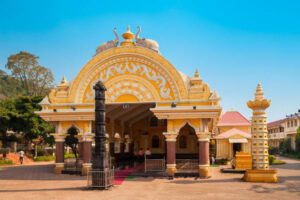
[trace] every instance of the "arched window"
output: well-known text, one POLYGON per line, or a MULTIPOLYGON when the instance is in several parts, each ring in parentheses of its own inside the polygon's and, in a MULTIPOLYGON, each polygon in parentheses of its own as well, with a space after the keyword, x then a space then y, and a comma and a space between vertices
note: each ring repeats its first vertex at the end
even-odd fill
POLYGON ((152 136, 152 148, 159 148, 160 147, 160 143, 159 138, 157 135, 153 135, 155 136, 152 136))
POLYGON ((158 120, 155 116, 151 118, 150 121, 150 126, 153 127, 157 127, 158 125, 158 120))
POLYGON ((187 148, 187 140, 186 136, 182 135, 181 137, 180 135, 179 142, 179 148, 187 148))

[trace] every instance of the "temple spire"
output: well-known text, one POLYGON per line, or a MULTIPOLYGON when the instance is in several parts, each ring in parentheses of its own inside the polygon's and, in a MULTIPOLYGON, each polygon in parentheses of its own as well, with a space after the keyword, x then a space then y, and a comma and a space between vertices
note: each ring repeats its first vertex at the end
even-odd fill
POLYGON ((194 77, 197 78, 199 77, 198 69, 196 69, 195 72, 194 77))

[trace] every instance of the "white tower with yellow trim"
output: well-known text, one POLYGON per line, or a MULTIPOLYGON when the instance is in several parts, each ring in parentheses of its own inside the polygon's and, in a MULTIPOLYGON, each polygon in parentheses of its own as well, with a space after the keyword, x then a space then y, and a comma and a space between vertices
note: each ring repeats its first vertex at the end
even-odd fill
POLYGON ((252 123, 252 129, 251 134, 252 132, 252 145, 253 165, 253 169, 269 169, 268 150, 268 140, 267 121, 266 112, 265 110, 270 106, 271 102, 271 101, 264 98, 264 93, 262 87, 260 83, 258 83, 255 94, 255 98, 254 101, 248 101, 247 104, 248 107, 253 110, 252 123))
POLYGON ((244 180, 254 182, 277 182, 277 178, 276 176, 277 170, 269 170, 268 136, 267 125, 266 109, 270 106, 271 100, 264 99, 264 93, 262 87, 260 83, 258 83, 254 97, 255 95, 254 101, 248 101, 247 104, 248 107, 253 110, 252 122, 251 123, 252 147, 252 151, 253 165, 252 170, 247 170, 244 177, 244 180))

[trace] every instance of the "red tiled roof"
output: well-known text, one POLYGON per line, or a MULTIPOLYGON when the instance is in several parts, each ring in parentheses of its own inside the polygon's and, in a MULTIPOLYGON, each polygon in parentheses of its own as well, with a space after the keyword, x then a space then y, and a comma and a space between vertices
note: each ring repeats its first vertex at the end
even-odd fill
POLYGON ((247 138, 251 138, 251 134, 235 128, 233 128, 229 130, 224 132, 223 133, 216 136, 214 137, 217 139, 229 138, 230 137, 237 134, 241 135, 247 138))
POLYGON ((242 114, 237 111, 227 111, 226 113, 222 115, 219 121, 217 126, 251 126, 251 124, 242 114))
POLYGON ((267 126, 268 128, 273 127, 279 126, 279 125, 285 121, 285 119, 281 119, 281 120, 274 121, 267 124, 267 126))

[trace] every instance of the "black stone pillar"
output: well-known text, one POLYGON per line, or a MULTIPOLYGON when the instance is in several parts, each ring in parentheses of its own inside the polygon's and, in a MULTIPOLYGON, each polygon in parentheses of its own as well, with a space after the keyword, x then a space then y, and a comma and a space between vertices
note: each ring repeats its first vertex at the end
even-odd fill
POLYGON ((106 88, 103 83, 100 81, 93 87, 95 90, 95 151, 93 157, 93 161, 92 165, 93 171, 101 171, 109 167, 109 155, 106 151, 105 122, 105 94, 106 88))

